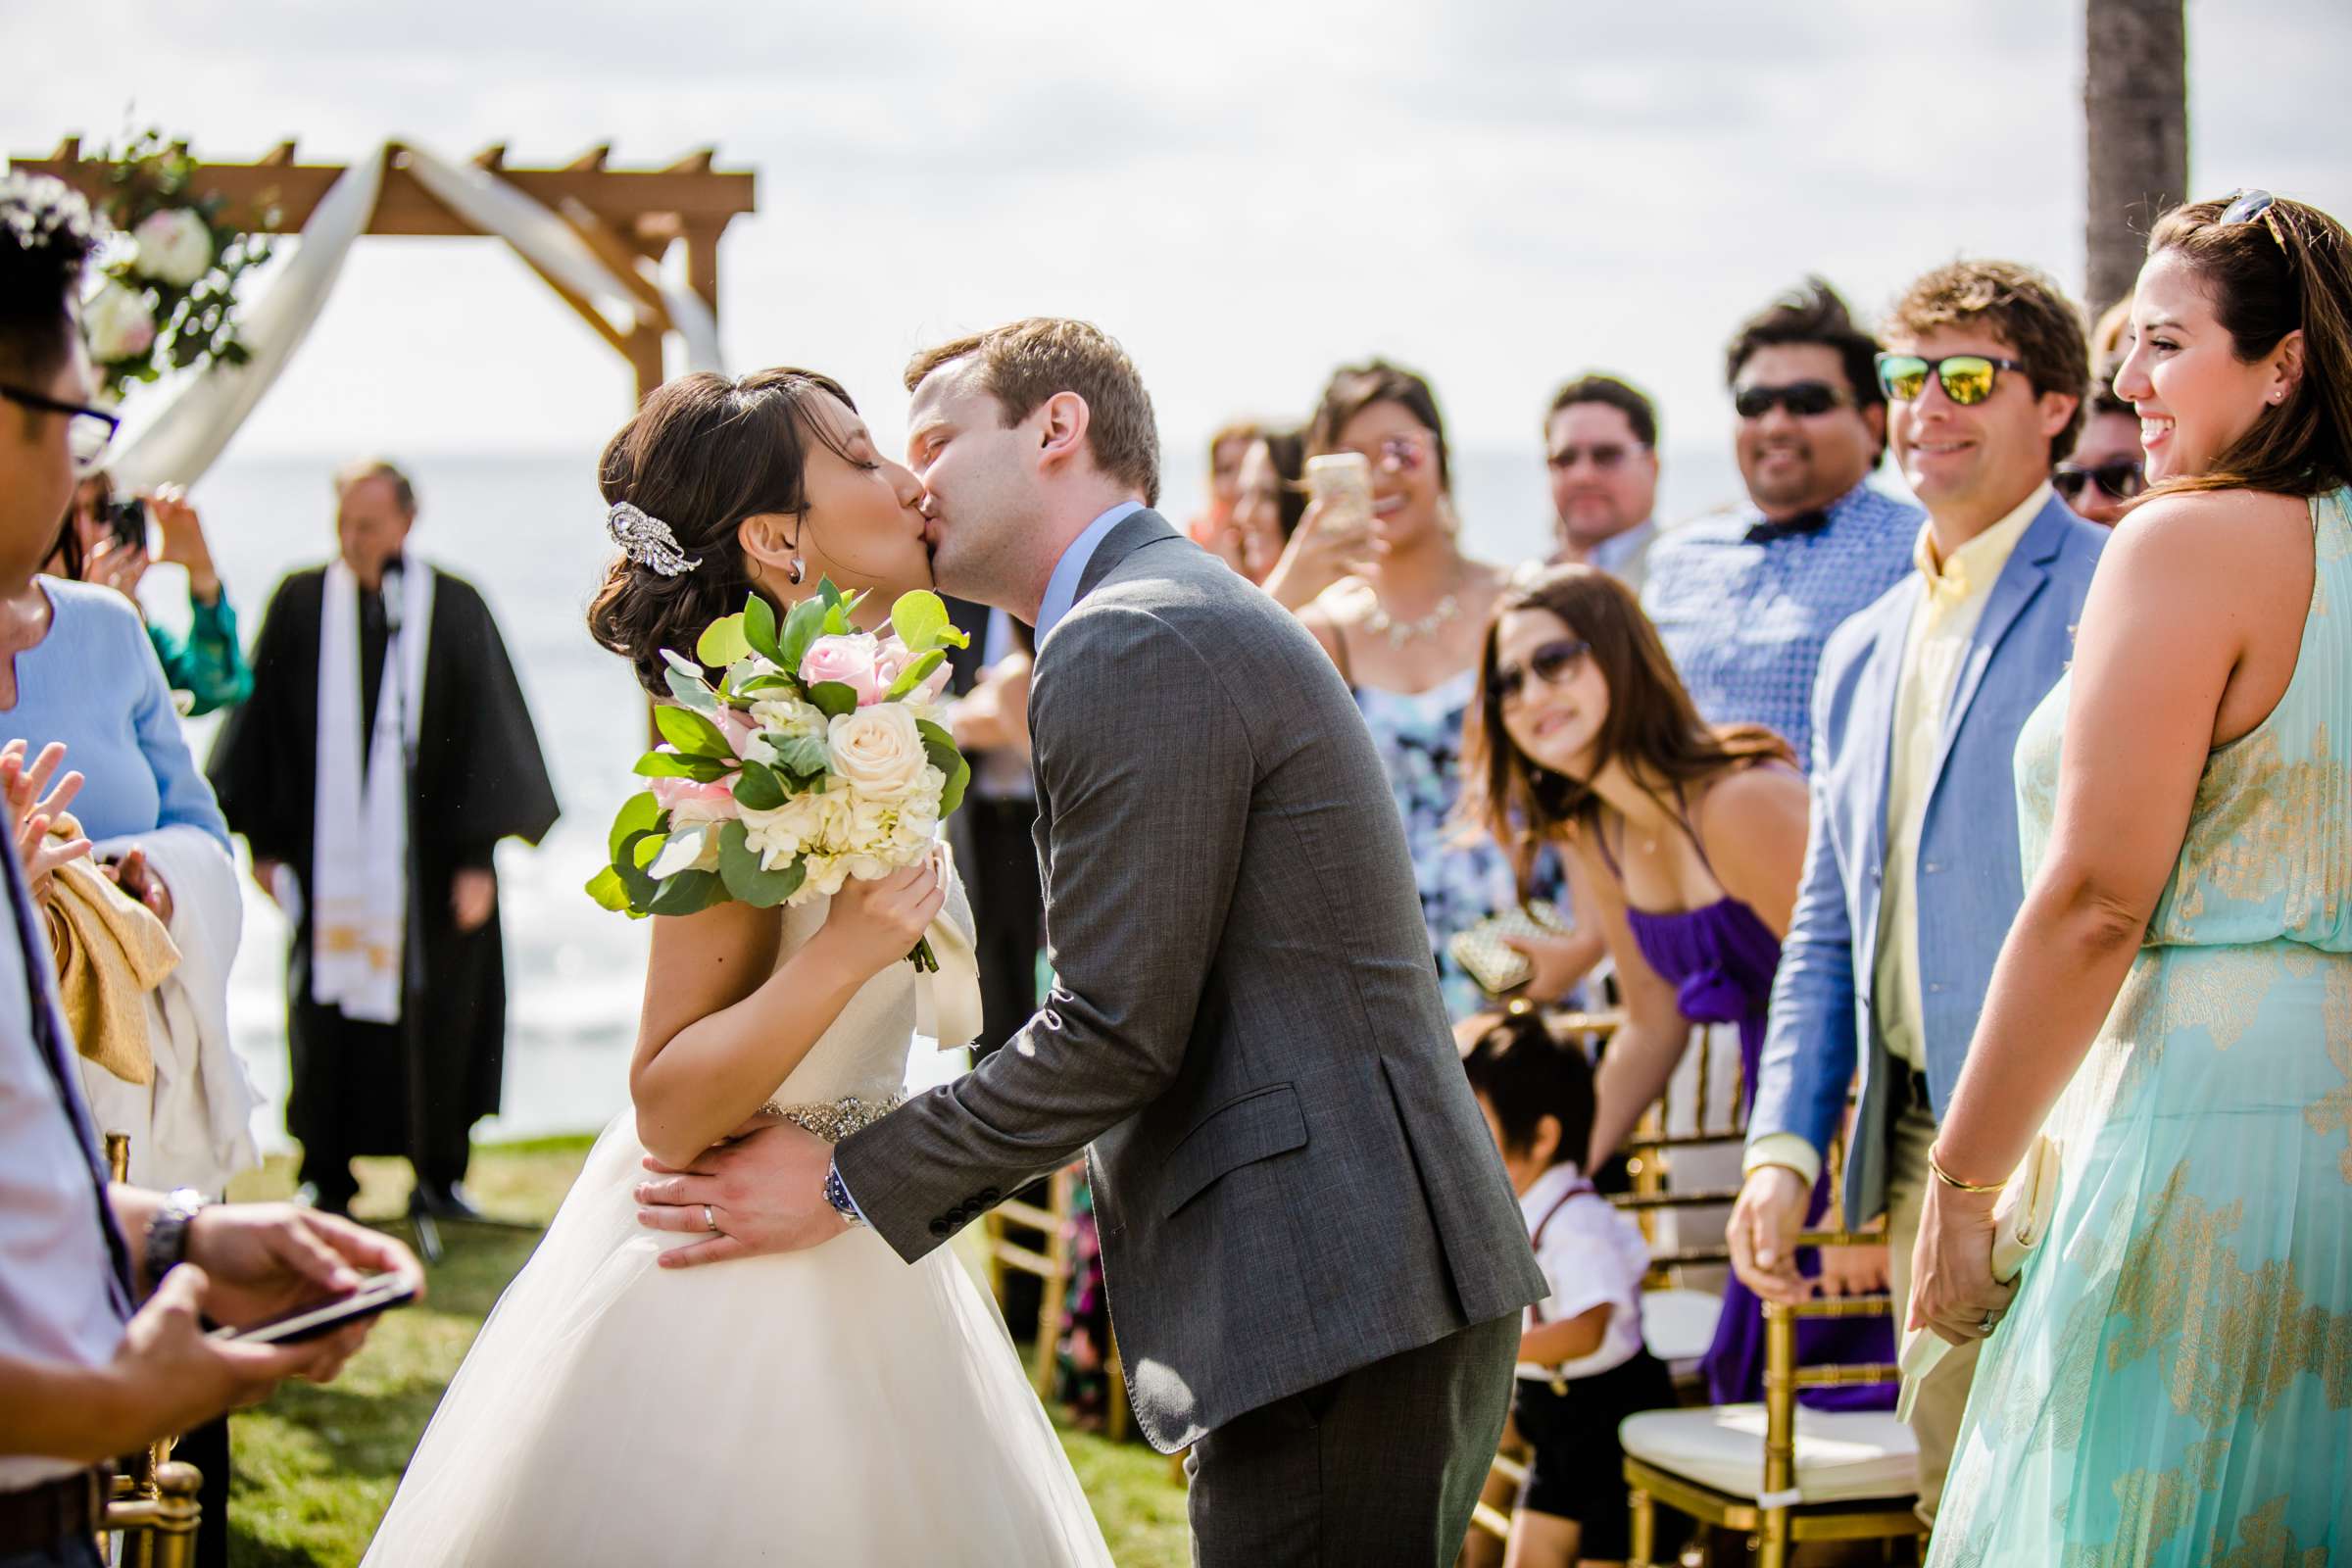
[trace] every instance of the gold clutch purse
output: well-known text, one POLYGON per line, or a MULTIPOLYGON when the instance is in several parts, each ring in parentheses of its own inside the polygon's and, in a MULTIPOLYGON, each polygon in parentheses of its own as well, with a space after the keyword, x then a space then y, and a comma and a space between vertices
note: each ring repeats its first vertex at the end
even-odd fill
POLYGON ((1544 938, 1565 935, 1569 928, 1553 905, 1534 900, 1523 906, 1499 912, 1452 936, 1447 943, 1447 955, 1489 994, 1500 997, 1526 984, 1534 975, 1534 963, 1524 955, 1505 944, 1505 937, 1544 938))

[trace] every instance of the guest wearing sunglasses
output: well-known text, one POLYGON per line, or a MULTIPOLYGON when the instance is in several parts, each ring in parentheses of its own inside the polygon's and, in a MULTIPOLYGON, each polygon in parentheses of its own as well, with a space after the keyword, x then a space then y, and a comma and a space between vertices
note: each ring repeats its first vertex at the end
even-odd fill
MULTIPOLYGON (((1663 1090, 1696 1024, 1736 1028, 1744 1084, 1752 1096, 1771 988, 1797 893, 1805 847, 1807 787, 1786 741, 1760 724, 1707 724, 1675 674, 1660 639, 1628 587, 1598 567, 1565 564, 1514 585, 1486 628, 1465 750, 1465 813, 1527 864, 1543 847, 1566 851, 1617 973, 1628 1017, 1598 1063, 1592 1137, 1579 1164, 1597 1170, 1663 1090)), ((1735 1279, 1702 1367, 1713 1403, 1751 1401, 1761 1396, 1765 1343, 1760 1302, 1735 1279)), ((1811 1320, 1799 1325, 1800 1360, 1886 1361, 1893 1348, 1884 1319, 1811 1320)), ((1888 1404, 1885 1391, 1867 1387, 1808 1391, 1807 1404, 1843 1409, 1888 1404)), ((1858 1265, 1851 1253, 1829 1259, 1840 1276, 1858 1265)))
POLYGON ((2123 517, 2129 503, 2142 493, 2146 484, 2138 419, 2130 403, 2114 393, 2114 365, 2093 384, 2087 416, 2071 458, 2054 466, 2050 477, 2057 492, 2079 515, 2099 525, 2112 527, 2123 517))
MULTIPOLYGON (((1518 902, 1512 867, 1496 844, 1462 841, 1452 821, 1460 787, 1459 754, 1464 717, 1473 697, 1483 627, 1505 579, 1502 569, 1464 555, 1452 507, 1447 446, 1434 391, 1418 373, 1377 360, 1337 370, 1327 386, 1305 436, 1309 454, 1355 452, 1371 466, 1371 524, 1350 536, 1336 533, 1321 502, 1310 505, 1265 587, 1279 602, 1293 605, 1351 688, 1381 757, 1405 826, 1433 954, 1450 1013, 1457 1022, 1493 1003, 1446 950, 1451 937, 1518 902)), ((1599 955, 1597 941, 1575 937, 1543 944, 1527 994, 1548 1002, 1570 991, 1599 955)), ((1529 896, 1555 901, 1561 894, 1554 861, 1545 860, 1529 896)))
POLYGON ((2176 208, 2155 223, 2133 300, 2133 343, 2116 386, 2139 412, 2152 488, 2113 533, 2081 618, 2071 669, 2025 725, 2014 765, 2029 882, 1934 1146, 1909 1321, 1982 1349, 1930 1563, 2114 1561, 2172 1565, 2238 1557, 2313 1563, 2345 1545, 2352 1431, 2352 1187, 2345 1178, 2352 1021, 2352 236, 2325 212, 2261 191, 2176 208), (1989 1260, 1993 1203, 2038 1129, 2058 1144, 2064 1167, 2044 1238, 2015 1286, 1995 1282, 1989 1260))
MULTIPOLYGON (((1801 1298, 1791 1241, 1818 1201, 1821 1175, 1860 1069, 1841 1196, 1849 1224, 1887 1222, 1895 1299, 1904 1299, 1939 1112, 1949 1102, 2000 944, 2023 897, 2011 762, 2025 718, 2062 674, 2106 534, 2064 507, 2046 477, 2081 426, 2087 359, 2078 309, 2043 275, 2012 263, 1958 263, 1921 276, 1894 306, 1878 365, 1895 459, 1930 516, 1915 538, 1915 571, 1831 637, 1817 683, 1806 880, 1783 953, 1729 1245, 1740 1277, 1768 1299, 1801 1298)), ((1914 1403, 1922 1522, 1933 1524, 1968 1390, 1974 1354, 1952 1353, 1928 1377, 1914 1403)))
POLYGON ((1643 602, 1700 713, 1712 723, 1761 723, 1788 740, 1799 760, 1810 757, 1809 716, 1813 680, 1823 643, 1837 625, 1909 572, 1920 513, 1864 485, 1884 451, 1886 409, 1873 371, 1878 343, 1856 325, 1837 293, 1817 277, 1743 323, 1728 348, 1726 373, 1738 417, 1735 446, 1749 502, 1666 532, 1650 553, 1643 602))
POLYGON ((1656 414, 1651 400, 1627 382, 1607 374, 1587 373, 1567 383, 1555 394, 1544 423, 1545 457, 1556 519, 1554 564, 1590 564, 1614 572, 1639 594, 1643 584, 1648 553, 1657 533, 1653 511, 1659 474, 1656 414))

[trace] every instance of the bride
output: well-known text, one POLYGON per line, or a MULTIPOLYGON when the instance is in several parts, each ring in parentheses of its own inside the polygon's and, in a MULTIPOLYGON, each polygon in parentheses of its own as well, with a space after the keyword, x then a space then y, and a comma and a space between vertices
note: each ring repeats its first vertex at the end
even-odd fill
MULTIPOLYGON (((895 1104, 920 1011, 975 1013, 970 910, 945 858, 801 906, 762 911, 730 902, 686 918, 657 918, 630 1085, 633 1105, 605 1130, 530 1262, 506 1291, 439 1406, 366 1558, 367 1565, 557 1563, 1108 1564, 1102 1537, 994 1308, 946 1248, 909 1266, 873 1231, 854 1228, 824 1248, 694 1270, 661 1266, 664 1251, 697 1240, 641 1228, 632 1193, 648 1156, 677 1167, 749 1125, 781 1117, 837 1140, 895 1104), (944 970, 919 979, 904 956, 927 929, 944 970)), ((606 448, 602 491, 668 524, 675 552, 633 530, 589 612, 595 637, 631 660, 646 689, 666 697, 662 648, 685 649, 755 588, 782 606, 814 592, 820 578, 868 590, 871 618, 930 577, 915 477, 881 455, 840 385, 811 372, 772 368, 736 381, 705 373, 664 384, 606 448)))

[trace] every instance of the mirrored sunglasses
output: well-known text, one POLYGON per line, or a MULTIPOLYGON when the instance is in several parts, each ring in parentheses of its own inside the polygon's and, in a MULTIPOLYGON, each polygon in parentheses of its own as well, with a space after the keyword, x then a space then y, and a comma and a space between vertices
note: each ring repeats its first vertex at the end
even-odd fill
POLYGON ((1924 390, 1930 376, 1934 375, 1951 402, 1964 407, 1983 404, 1995 390, 1998 372, 2005 369, 2025 373, 2027 368, 2021 361, 1982 355, 1960 355, 1932 360, 1918 356, 1882 353, 1875 359, 1881 389, 1892 400, 1907 402, 1917 398, 1924 390))

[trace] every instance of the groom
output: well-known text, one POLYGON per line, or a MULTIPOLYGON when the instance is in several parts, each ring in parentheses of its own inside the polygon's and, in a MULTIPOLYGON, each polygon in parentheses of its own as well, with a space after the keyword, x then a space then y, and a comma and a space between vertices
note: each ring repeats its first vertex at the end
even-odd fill
POLYGON ((662 1229, 703 1230, 705 1201, 724 1202, 727 1234, 665 1255, 679 1265, 811 1246, 864 1223, 910 1260, 1088 1146, 1110 1298, 1135 1414, 1161 1451, 1189 1446, 1197 1562, 1450 1564, 1505 1419, 1522 1307, 1544 1294, 1514 1200, 1452 1047, 1395 804, 1355 709, 1330 662, 1293 618, 1148 509, 1158 495, 1158 444, 1150 397, 1121 348, 1085 322, 1038 318, 931 349, 911 364, 910 465, 924 482, 939 584, 1033 622, 1039 642, 1030 705, 1053 991, 1044 1007, 978 1068, 832 1148, 793 1126, 758 1133, 640 1191, 662 1229))

